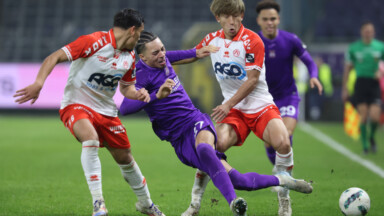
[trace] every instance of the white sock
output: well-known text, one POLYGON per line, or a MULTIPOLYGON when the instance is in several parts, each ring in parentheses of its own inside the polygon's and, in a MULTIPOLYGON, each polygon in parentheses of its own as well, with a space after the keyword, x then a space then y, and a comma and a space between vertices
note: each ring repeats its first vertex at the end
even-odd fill
POLYGON ((100 141, 94 140, 87 140, 89 141, 84 141, 82 144, 81 161, 85 176, 92 196, 93 202, 94 203, 96 202, 95 201, 103 198, 102 194, 101 171, 101 164, 98 156, 99 142, 100 141))
POLYGON ((196 204, 200 205, 201 201, 202 198, 205 191, 205 189, 207 185, 210 180, 210 177, 204 172, 197 169, 196 171, 194 184, 192 190, 192 199, 191 203, 196 205, 196 204))
MULTIPOLYGON (((277 172, 284 171, 288 172, 291 176, 293 165, 294 165, 293 158, 293 150, 291 147, 291 151, 289 153, 285 154, 281 154, 277 152, 276 153, 275 168, 276 166, 277 172)), ((289 198, 289 190, 284 188, 278 191, 278 196, 281 197, 289 198)))
POLYGON ((119 164, 122 174, 124 178, 132 188, 138 199, 144 206, 149 207, 151 206, 153 202, 152 202, 145 178, 142 174, 139 167, 135 161, 132 161, 131 163, 127 165, 123 165, 119 164))
POLYGON ((276 153, 276 157, 275 164, 277 171, 277 172, 284 171, 285 171, 291 174, 294 163, 293 160, 293 150, 291 147, 291 151, 289 153, 285 154, 281 154, 277 152, 276 153))

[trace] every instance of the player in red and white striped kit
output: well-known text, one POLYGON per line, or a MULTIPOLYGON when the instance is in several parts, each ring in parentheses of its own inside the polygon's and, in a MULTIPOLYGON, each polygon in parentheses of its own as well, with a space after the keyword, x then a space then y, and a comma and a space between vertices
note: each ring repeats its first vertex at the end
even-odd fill
POLYGON ((144 27, 144 19, 138 11, 131 9, 123 9, 114 16, 114 27, 106 32, 101 31, 79 37, 79 38, 48 56, 44 61, 34 83, 16 92, 16 103, 24 103, 30 100, 32 105, 37 99, 46 79, 56 65, 61 62, 68 61, 72 62, 61 105, 60 114, 61 120, 68 129, 82 145, 81 161, 85 175, 93 200, 93 216, 108 215, 102 193, 101 172, 101 165, 98 154, 98 148, 106 147, 120 167, 123 176, 135 193, 138 199, 136 209, 144 214, 158 216, 164 215, 151 200, 146 181, 132 155, 130 149, 130 143, 125 129, 117 115, 117 107, 112 99, 120 82, 120 92, 127 98, 149 102, 150 98, 146 89, 136 90, 135 57, 134 48, 144 27))

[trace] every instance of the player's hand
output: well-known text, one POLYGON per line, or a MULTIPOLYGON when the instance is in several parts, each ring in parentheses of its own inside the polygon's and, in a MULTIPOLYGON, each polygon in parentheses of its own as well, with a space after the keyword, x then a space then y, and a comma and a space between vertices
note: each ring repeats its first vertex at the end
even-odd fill
POLYGON ((230 110, 230 107, 228 105, 224 104, 218 106, 213 109, 213 113, 211 115, 212 119, 217 122, 221 122, 228 114, 230 110))
POLYGON ((157 93, 156 92, 156 96, 158 99, 162 99, 166 97, 172 92, 172 88, 175 86, 175 82, 171 79, 167 79, 162 85, 159 89, 157 93))
POLYGON ((342 88, 342 100, 344 103, 348 101, 349 95, 348 90, 346 88, 342 88))
POLYGON ((322 85, 318 79, 314 77, 310 79, 310 87, 313 88, 316 86, 318 90, 320 96, 321 95, 322 95, 323 86, 322 85))
POLYGON ((210 55, 211 53, 215 53, 215 52, 219 51, 220 47, 218 47, 211 45, 207 45, 209 46, 205 46, 199 49, 196 49, 196 57, 199 58, 203 58, 210 55))
POLYGON ((38 99, 40 92, 42 88, 42 85, 39 84, 35 82, 35 83, 32 84, 22 89, 16 91, 16 93, 12 96, 18 99, 15 100, 16 103, 21 104, 31 100, 31 104, 34 104, 37 99, 38 99))
POLYGON ((135 94, 137 99, 138 100, 148 103, 150 101, 150 97, 147 90, 144 88, 140 88, 142 89, 137 90, 135 94))

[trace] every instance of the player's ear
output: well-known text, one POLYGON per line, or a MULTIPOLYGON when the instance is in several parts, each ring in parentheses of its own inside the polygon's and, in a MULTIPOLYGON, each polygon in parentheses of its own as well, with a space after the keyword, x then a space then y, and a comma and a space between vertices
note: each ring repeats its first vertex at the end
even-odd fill
POLYGON ((145 60, 145 56, 141 53, 139 55, 140 59, 145 60))
POLYGON ((215 15, 215 17, 218 23, 220 23, 220 16, 219 15, 215 15))

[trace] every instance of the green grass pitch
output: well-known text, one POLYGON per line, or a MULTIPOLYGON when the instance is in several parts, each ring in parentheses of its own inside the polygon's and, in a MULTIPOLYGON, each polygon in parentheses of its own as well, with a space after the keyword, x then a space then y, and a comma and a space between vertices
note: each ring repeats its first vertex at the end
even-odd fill
MULTIPOLYGON (((91 197, 82 170, 80 160, 81 146, 64 127, 58 117, 19 117, 2 115, 0 119, 0 215, 20 216, 31 215, 92 215, 91 197)), ((291 192, 293 216, 333 216, 342 215, 338 207, 338 200, 341 193, 349 187, 361 187, 367 191, 371 199, 371 209, 368 215, 384 215, 384 179, 355 162, 336 152, 304 132, 298 127, 295 132, 294 141, 295 166, 294 177, 313 180, 314 192, 308 195, 291 192)), ((133 154, 147 180, 152 199, 167 216, 179 215, 188 207, 195 170, 182 164, 177 158, 170 144, 159 140, 153 132, 148 118, 124 118, 123 122, 128 132, 133 154)), ((101 149, 99 154, 102 162, 103 192, 110 215, 128 216, 141 214, 135 211, 136 196, 122 178, 118 167, 106 149, 101 149)), ((267 158, 261 141, 251 134, 243 146, 230 149, 227 153, 229 162, 241 172, 253 171, 270 175, 272 167, 267 158)), ((362 156, 359 142, 352 140, 344 134, 341 123, 315 123, 311 125, 344 145, 352 151, 384 168, 384 138, 383 127, 378 130, 379 150, 376 155, 362 156)), ((240 191, 236 193, 247 200, 249 207, 248 216, 261 215, 272 216, 277 215, 277 196, 268 189, 252 192, 240 191)), ((231 215, 228 205, 217 189, 209 182, 203 201, 200 216, 227 216, 231 215)))

